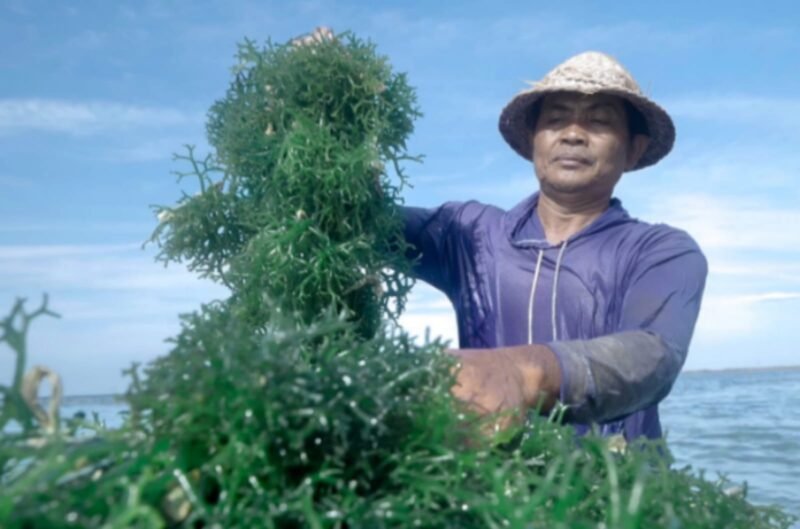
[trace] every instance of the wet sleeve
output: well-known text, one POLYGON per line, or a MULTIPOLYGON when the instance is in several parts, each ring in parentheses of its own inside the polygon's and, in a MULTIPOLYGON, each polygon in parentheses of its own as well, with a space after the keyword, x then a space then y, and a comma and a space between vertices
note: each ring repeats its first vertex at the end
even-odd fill
POLYGON ((415 277, 432 285, 452 298, 453 291, 457 288, 457 257, 455 253, 458 246, 459 218, 464 204, 457 202, 448 202, 437 208, 402 207, 401 212, 403 216, 405 241, 410 245, 407 255, 414 263, 412 271, 415 277))
POLYGON ((577 422, 606 422, 624 417, 658 402, 667 396, 685 360, 699 311, 707 273, 707 261, 696 244, 685 232, 670 229, 651 238, 642 248, 625 274, 617 333, 588 340, 562 341, 548 344, 555 353, 562 371, 561 401, 569 407, 568 418, 577 422))

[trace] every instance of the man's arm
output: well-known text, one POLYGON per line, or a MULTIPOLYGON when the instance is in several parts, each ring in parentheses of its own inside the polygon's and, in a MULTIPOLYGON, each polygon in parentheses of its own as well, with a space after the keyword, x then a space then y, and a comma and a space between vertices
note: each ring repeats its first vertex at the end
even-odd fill
POLYGON ((625 416, 659 402, 668 394, 684 363, 699 311, 707 273, 707 261, 694 241, 685 233, 665 227, 641 252, 628 274, 617 332, 596 339, 553 342, 547 345, 557 357, 562 374, 559 399, 570 407, 567 417, 578 422, 605 422, 625 416))
POLYGON ((458 251, 458 231, 464 221, 463 217, 464 203, 456 202, 448 202, 436 208, 400 207, 404 223, 404 235, 406 242, 411 246, 407 256, 414 261, 413 275, 430 284, 450 297, 458 283, 459 258, 458 251))
POLYGON ((533 345, 453 353, 461 358, 462 367, 453 392, 457 397, 467 401, 479 412, 496 412, 518 407, 527 408, 539 406, 547 412, 557 398, 569 407, 566 419, 578 422, 606 422, 627 415, 657 402, 667 395, 683 364, 699 310, 708 264, 696 244, 684 233, 670 229, 644 248, 628 275, 617 332, 596 339, 552 342, 546 345, 533 345), (498 371, 495 375, 484 373, 481 377, 474 373, 479 370, 498 371), (504 388, 504 384, 513 386, 520 383, 525 386, 504 388), (534 376, 522 376, 523 371, 534 376))

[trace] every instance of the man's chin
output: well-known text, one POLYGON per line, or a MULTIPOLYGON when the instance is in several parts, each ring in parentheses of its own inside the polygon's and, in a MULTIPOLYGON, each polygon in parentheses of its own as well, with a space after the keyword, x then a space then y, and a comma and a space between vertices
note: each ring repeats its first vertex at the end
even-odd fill
POLYGON ((592 186, 592 181, 589 179, 572 177, 574 178, 561 178, 543 181, 541 182, 541 186, 543 189, 562 194, 579 194, 591 190, 592 186))

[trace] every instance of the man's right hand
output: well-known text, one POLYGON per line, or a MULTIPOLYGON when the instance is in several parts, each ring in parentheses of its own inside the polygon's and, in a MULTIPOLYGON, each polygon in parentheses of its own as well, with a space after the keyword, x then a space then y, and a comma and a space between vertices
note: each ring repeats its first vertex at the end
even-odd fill
POLYGON ((459 359, 459 365, 456 374, 456 382, 451 391, 454 397, 466 404, 469 409, 483 416, 499 415, 493 425, 495 430, 501 430, 523 420, 528 410, 538 408, 544 413, 551 409, 558 397, 561 383, 560 368, 553 352, 545 345, 525 345, 523 346, 488 349, 465 349, 447 350, 451 354, 459 359))
POLYGON ((324 42, 324 41, 336 39, 333 32, 328 26, 318 26, 312 33, 292 39, 291 43, 296 46, 311 45, 324 42))

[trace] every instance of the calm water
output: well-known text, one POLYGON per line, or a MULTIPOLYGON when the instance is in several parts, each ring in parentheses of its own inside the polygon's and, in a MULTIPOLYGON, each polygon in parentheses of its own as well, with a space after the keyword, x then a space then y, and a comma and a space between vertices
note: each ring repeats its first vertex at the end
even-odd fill
POLYGON ((696 468, 706 469, 707 478, 716 478, 718 473, 727 475, 732 481, 748 483, 748 497, 753 503, 778 504, 792 514, 800 515, 800 370, 781 371, 692 373, 683 374, 677 382, 671 394, 661 405, 662 423, 667 431, 668 442, 679 464, 689 464, 696 468))
MULTIPOLYGON (((789 512, 800 516, 800 369, 787 371, 686 373, 677 382, 672 393, 661 406, 662 418, 669 444, 680 466, 688 464, 697 469, 705 469, 707 478, 714 480, 722 473, 736 483, 748 482, 748 498, 755 503, 780 505, 789 512)), ((119 425, 124 406, 110 398, 83 397, 66 400, 61 417, 70 417, 76 410, 95 411, 108 426, 119 425)))

